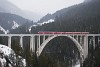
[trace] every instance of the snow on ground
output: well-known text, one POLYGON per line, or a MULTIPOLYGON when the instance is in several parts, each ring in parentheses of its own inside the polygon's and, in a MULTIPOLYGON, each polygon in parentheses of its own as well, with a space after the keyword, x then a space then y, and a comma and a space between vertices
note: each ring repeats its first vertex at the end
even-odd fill
POLYGON ((7 29, 7 32, 0 24, 0 30, 4 32, 6 35, 9 31, 7 29))
POLYGON ((45 21, 41 24, 43 24, 53 22, 54 22, 54 19, 49 19, 51 20, 45 21))
MULTIPOLYGON (((21 65, 23 65, 22 67, 25 67, 26 66, 26 59, 22 58, 21 56, 16 57, 16 55, 12 49, 4 45, 0 44, 0 63, 1 63, 2 67, 5 67, 7 60, 6 58, 8 58, 11 63, 15 65, 16 64, 16 61, 20 61, 20 64, 22 62, 22 64, 21 65), (7 57, 5 58, 5 57, 7 57), (20 58, 18 59, 18 58, 20 58)), ((9 67, 12 67, 12 65, 11 64, 9 64, 9 67)), ((1 66, 0 67, 1 67, 1 66)))
POLYGON ((76 65, 74 66, 76 67, 80 67, 80 64, 76 65))
POLYGON ((17 24, 14 20, 13 23, 12 29, 15 29, 19 27, 18 22, 17 24))
POLYGON ((24 59, 22 60, 24 67, 26 66, 26 60, 24 59))
POLYGON ((30 26, 28 30, 29 30, 30 33, 31 29, 31 28, 39 25, 41 26, 41 25, 49 23, 54 22, 54 19, 50 19, 50 20, 42 22, 43 23, 38 23, 35 25, 30 26))
MULTIPOLYGON (((7 47, 8 46, 2 45, 0 43, 0 62, 2 67, 5 67, 6 63, 6 59, 3 57, 5 56, 8 55, 6 56, 10 55, 11 51, 11 48, 7 47)), ((11 66, 10 65, 10 67, 11 67, 11 66)))
POLYGON ((6 62, 5 58, 0 58, 0 60, 2 67, 4 67, 6 63, 6 62))
POLYGON ((10 54, 12 49, 4 45, 1 45, 0 43, 0 51, 2 51, 5 55, 9 55, 10 54))
POLYGON ((38 25, 33 25, 31 26, 30 26, 28 30, 29 30, 30 33, 31 29, 31 28, 36 26, 38 25))
POLYGON ((49 23, 54 22, 54 19, 49 19, 51 20, 45 21, 43 23, 39 23, 37 24, 41 25, 49 23))

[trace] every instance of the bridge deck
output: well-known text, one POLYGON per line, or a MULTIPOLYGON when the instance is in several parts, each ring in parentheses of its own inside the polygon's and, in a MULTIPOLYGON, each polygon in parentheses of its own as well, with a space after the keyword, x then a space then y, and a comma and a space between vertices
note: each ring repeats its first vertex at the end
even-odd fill
POLYGON ((98 36, 99 35, 100 37, 100 34, 0 34, 0 36, 37 36, 41 35, 39 36, 48 35, 46 36, 50 35, 48 36, 53 35, 82 35, 95 36, 95 35, 98 36))

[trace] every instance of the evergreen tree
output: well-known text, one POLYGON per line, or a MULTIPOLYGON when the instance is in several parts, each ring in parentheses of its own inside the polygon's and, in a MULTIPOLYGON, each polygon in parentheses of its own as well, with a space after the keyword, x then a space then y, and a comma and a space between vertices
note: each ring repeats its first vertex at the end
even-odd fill
POLYGON ((25 55, 27 66, 25 67, 35 67, 35 57, 33 52, 27 47, 25 51, 25 55))
POLYGON ((23 57, 24 52, 20 45, 19 44, 16 40, 13 40, 12 43, 12 47, 11 45, 12 48, 15 52, 17 56, 18 56, 18 55, 23 57))

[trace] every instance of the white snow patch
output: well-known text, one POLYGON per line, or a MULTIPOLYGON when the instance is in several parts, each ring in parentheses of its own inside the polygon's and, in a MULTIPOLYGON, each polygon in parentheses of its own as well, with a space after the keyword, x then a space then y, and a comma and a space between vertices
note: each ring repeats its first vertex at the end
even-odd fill
POLYGON ((54 19, 50 19, 50 20, 43 22, 42 24, 53 22, 54 22, 54 19))
POLYGON ((41 25, 53 22, 56 20, 53 19, 49 19, 51 20, 45 21, 43 23, 39 23, 37 24, 41 25))
MULTIPOLYGON (((2 67, 5 67, 6 63, 6 59, 3 57, 6 56, 10 55, 11 51, 11 48, 7 47, 8 46, 2 45, 0 43, 0 62, 2 67)), ((11 67, 11 66, 10 65, 10 67, 11 67)))
POLYGON ((13 23, 12 29, 15 29, 19 27, 18 22, 17 24, 14 20, 13 23))
POLYGON ((78 60, 75 65, 71 66, 74 67, 80 67, 80 61, 78 60))
POLYGON ((5 34, 9 33, 9 30, 6 31, 2 26, 0 26, 0 30, 4 32, 5 34))
MULTIPOLYGON (((16 65, 16 63, 14 64, 13 62, 17 60, 18 61, 16 58, 15 54, 16 56, 16 54, 12 52, 14 51, 10 48, 4 45, 0 44, 0 62, 2 66, 3 67, 5 67, 7 60, 6 61, 5 56, 8 56, 8 58, 13 65, 16 65), (14 56, 11 55, 12 53, 13 55, 14 56), (12 56, 13 59, 11 59, 12 56)), ((26 67, 26 60, 24 59, 20 56, 17 56, 22 59, 21 61, 23 65, 22 67, 26 67)), ((9 62, 9 67, 14 67, 10 64, 9 62)))
POLYGON ((53 22, 56 20, 53 19, 49 19, 51 20, 45 21, 42 23, 37 23, 37 25, 34 25, 30 26, 28 30, 29 30, 30 33, 31 29, 31 28, 39 25, 41 26, 41 25, 53 22))
POLYGON ((24 59, 22 60, 24 67, 26 66, 26 60, 24 59))
POLYGON ((0 60, 2 67, 4 67, 6 63, 6 62, 5 58, 0 58, 0 60))
POLYGON ((38 25, 33 25, 31 26, 30 26, 28 30, 29 30, 30 33, 31 29, 31 28, 36 26, 38 25))
POLYGON ((80 64, 76 65, 74 66, 76 67, 80 67, 80 64))
POLYGON ((11 51, 12 49, 4 45, 1 45, 0 43, 0 51, 1 51, 6 55, 12 54, 11 53, 11 51))

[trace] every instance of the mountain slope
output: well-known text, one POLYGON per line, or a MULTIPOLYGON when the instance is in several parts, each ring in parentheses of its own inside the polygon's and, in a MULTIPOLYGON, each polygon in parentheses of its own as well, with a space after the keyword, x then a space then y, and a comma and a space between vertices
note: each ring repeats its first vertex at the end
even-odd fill
POLYGON ((9 30, 18 28, 20 26, 26 23, 29 23, 30 21, 20 16, 13 14, 8 13, 4 13, 0 12, 0 30, 4 32, 5 33, 6 33, 8 29, 9 32, 9 30))
MULTIPOLYGON (((99 20, 100 16, 100 3, 99 5, 100 1, 98 0, 93 0, 86 2, 85 0, 85 2, 78 5, 72 6, 71 7, 60 10, 53 14, 51 16, 55 16, 56 14, 55 20, 54 22, 47 24, 41 25, 43 26, 38 26, 37 28, 35 27, 32 28, 32 33, 37 33, 39 31, 86 31, 92 33, 100 33, 100 18, 99 20)), ((50 17, 50 15, 48 16, 50 17)))
POLYGON ((41 16, 34 13, 22 10, 7 0, 0 0, 0 12, 9 13, 18 15, 31 20, 37 21, 37 19, 41 18, 38 16, 41 16), (30 15, 30 13, 31 13, 31 14, 30 15), (35 18, 35 16, 36 16, 36 17, 35 18))
MULTIPOLYGON (((79 12, 80 13, 81 9, 85 9, 85 8, 88 9, 88 7, 90 7, 90 9, 92 9, 92 4, 93 4, 93 2, 96 2, 96 1, 98 2, 99 0, 85 0, 84 3, 78 4, 78 5, 73 5, 73 6, 56 11, 54 14, 48 14, 40 19, 39 23, 42 23, 43 21, 48 21, 49 19, 55 19, 56 17, 63 16, 64 15, 67 14, 68 18, 74 16, 76 14, 76 12, 79 12), (88 3, 90 4, 88 5, 88 3), (80 10, 80 11, 77 10, 80 10), (90 3, 91 2, 91 4, 90 3), (88 6, 86 7, 86 6, 88 6), (76 10, 74 11, 74 10, 76 10), (72 11, 70 12, 70 11, 72 11), (82 8, 81 7, 82 7, 82 8)), ((97 10, 97 7, 99 8, 98 6, 100 6, 98 4, 97 5, 95 3, 94 5, 93 8, 95 8, 96 7, 97 10), (97 6, 97 7, 96 7, 97 6)), ((91 10, 88 10, 91 11, 91 10)), ((86 10, 86 11, 88 11, 86 10)), ((83 10, 84 11, 84 10, 83 10)), ((88 13, 87 13, 88 14, 88 13)))
POLYGON ((68 15, 67 11, 68 12, 72 9, 76 8, 77 6, 78 5, 73 5, 73 6, 59 10, 57 11, 53 14, 48 14, 41 18, 38 22, 39 23, 43 23, 41 22, 47 21, 51 19, 55 19, 60 16, 63 15, 65 14, 63 13, 67 13, 68 15))
POLYGON ((20 11, 20 9, 11 3, 7 0, 0 0, 0 10, 1 12, 12 13, 13 12, 14 13, 20 11))
POLYGON ((4 45, 0 44, 0 67, 13 67, 17 66, 15 65, 18 64, 16 61, 20 61, 18 62, 22 64, 19 64, 19 66, 20 67, 20 66, 25 67, 26 66, 25 62, 26 64, 25 58, 24 60, 21 56, 17 57, 16 56, 15 52, 10 48, 4 45), (20 58, 20 59, 19 60, 19 58, 20 58), (8 66, 7 65, 8 63, 8 66))

